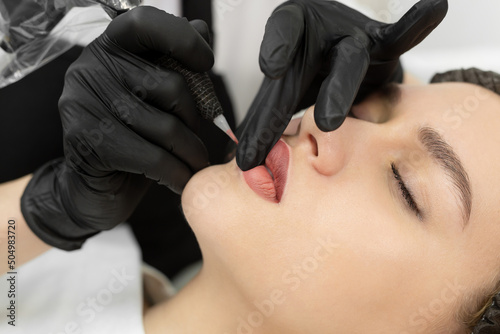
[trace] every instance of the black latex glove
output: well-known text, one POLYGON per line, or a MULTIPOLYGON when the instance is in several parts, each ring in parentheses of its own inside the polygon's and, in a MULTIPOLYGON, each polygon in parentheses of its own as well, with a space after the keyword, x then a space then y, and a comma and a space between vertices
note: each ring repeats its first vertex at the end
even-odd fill
POLYGON ((25 191, 21 201, 22 212, 30 228, 43 240, 53 246, 68 250, 79 248, 86 239, 102 230, 110 229, 128 218, 153 180, 179 193, 193 173, 208 165, 208 154, 204 145, 195 133, 201 119, 183 77, 177 73, 158 68, 145 59, 156 59, 159 54, 167 54, 196 71, 208 71, 213 65, 213 54, 208 44, 195 28, 208 32, 208 27, 199 21, 192 23, 151 7, 138 7, 112 21, 104 33, 86 48, 76 62, 71 65, 66 75, 63 93, 59 102, 59 111, 63 127, 65 159, 53 161, 37 170, 25 191))
POLYGON ((243 170, 248 170, 262 163, 285 129, 294 112, 316 103, 315 122, 322 131, 336 130, 343 122, 357 96, 357 101, 388 82, 402 82, 402 70, 399 60, 400 55, 418 44, 440 23, 446 14, 448 6, 446 0, 422 0, 411 8, 397 23, 387 24, 375 21, 352 9, 335 1, 315 0, 290 0, 278 7, 268 21, 260 53, 260 67, 266 76, 256 97, 238 131, 239 143, 236 155, 238 165, 243 170))

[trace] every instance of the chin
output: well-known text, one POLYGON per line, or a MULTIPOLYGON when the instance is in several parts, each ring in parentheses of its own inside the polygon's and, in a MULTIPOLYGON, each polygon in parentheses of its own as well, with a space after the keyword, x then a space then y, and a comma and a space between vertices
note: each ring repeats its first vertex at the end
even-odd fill
POLYGON ((223 229, 227 222, 233 221, 235 212, 232 211, 237 207, 237 200, 239 170, 236 165, 235 160, 226 164, 207 167, 194 175, 187 184, 182 194, 181 201, 183 212, 187 221, 195 233, 198 239, 203 239, 207 234, 212 235, 223 229))

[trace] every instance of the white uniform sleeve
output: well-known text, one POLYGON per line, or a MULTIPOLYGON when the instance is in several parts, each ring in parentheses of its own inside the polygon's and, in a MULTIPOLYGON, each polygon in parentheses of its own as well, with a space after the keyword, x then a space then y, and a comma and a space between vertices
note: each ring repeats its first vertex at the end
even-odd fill
MULTIPOLYGON (((62 333, 87 334, 144 334, 142 314, 142 280, 140 251, 130 229, 124 224, 112 230, 104 232, 88 240, 80 250, 69 252, 56 249, 52 249, 35 259, 18 268, 15 305, 16 307, 15 328, 7 323, 6 311, 5 289, 0 285, 2 293, 0 297, 0 333, 9 334, 58 334, 62 333)), ((0 277, 2 284, 6 281, 8 274, 0 277)))

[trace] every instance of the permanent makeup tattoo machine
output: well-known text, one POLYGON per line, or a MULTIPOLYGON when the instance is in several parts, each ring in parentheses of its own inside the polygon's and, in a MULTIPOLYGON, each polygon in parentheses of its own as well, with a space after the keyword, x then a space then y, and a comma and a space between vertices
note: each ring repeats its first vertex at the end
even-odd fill
MULTIPOLYGON (((180 73, 185 79, 196 104, 198 111, 203 118, 214 122, 214 124, 231 138, 235 143, 239 143, 237 139, 230 127, 226 119, 223 115, 222 107, 215 93, 214 86, 207 73, 200 73, 191 71, 174 59, 163 55, 156 63, 163 67, 180 73)), ((143 0, 97 0, 105 9, 108 14, 113 18, 139 5, 143 0)))
POLYGON ((213 84, 206 72, 202 73, 190 71, 176 60, 165 55, 158 60, 158 64, 163 67, 180 73, 185 79, 196 104, 198 111, 203 118, 214 122, 214 124, 231 138, 235 143, 239 143, 223 114, 222 107, 215 93, 213 84))

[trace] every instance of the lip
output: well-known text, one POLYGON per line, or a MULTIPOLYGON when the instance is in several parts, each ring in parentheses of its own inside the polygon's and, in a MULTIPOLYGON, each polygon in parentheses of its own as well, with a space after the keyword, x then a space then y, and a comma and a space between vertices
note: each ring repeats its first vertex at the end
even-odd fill
POLYGON ((259 196, 271 202, 278 203, 281 201, 285 188, 287 182, 290 156, 290 150, 288 145, 284 141, 280 139, 275 145, 266 158, 265 165, 261 165, 243 173, 244 178, 249 187, 259 196), (275 179, 270 175, 269 171, 271 172, 275 179))

